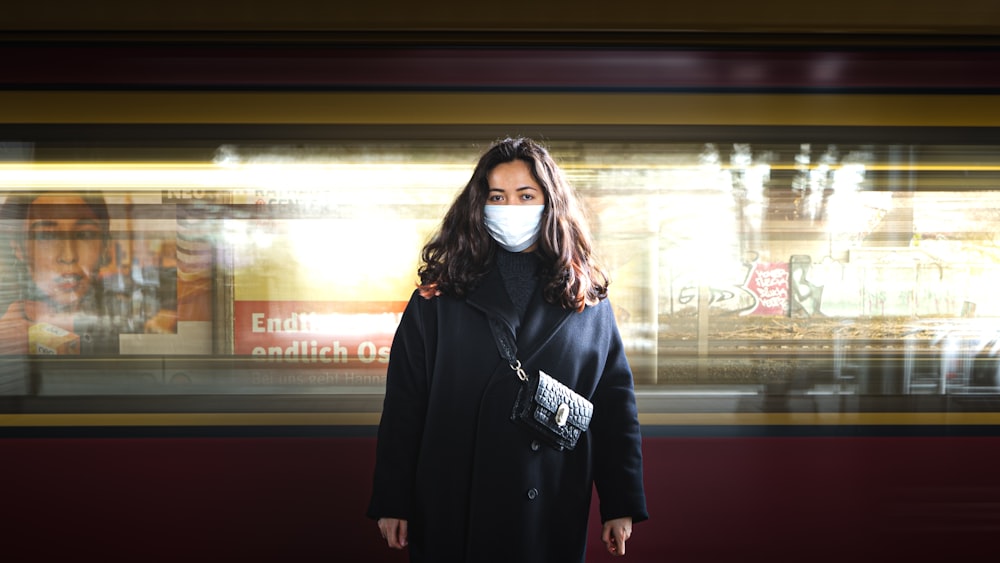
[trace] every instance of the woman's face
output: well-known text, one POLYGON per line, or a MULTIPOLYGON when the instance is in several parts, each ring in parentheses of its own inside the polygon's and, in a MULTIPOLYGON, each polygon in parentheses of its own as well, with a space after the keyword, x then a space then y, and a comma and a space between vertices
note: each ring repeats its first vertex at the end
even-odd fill
POLYGON ((527 163, 521 160, 515 160, 510 162, 499 164, 488 174, 489 192, 487 199, 487 205, 545 205, 545 196, 543 191, 532 175, 527 163))
POLYGON ((90 290, 94 279, 98 274, 105 243, 104 225, 81 197, 70 195, 43 195, 34 200, 29 207, 22 245, 14 248, 17 258, 26 264, 32 281, 49 299, 60 307, 75 308, 90 290))
POLYGON ((534 179, 526 162, 519 160, 497 165, 488 175, 489 189, 486 207, 484 211, 486 227, 492 237, 505 249, 512 252, 532 252, 536 249, 545 201, 544 191, 534 179))

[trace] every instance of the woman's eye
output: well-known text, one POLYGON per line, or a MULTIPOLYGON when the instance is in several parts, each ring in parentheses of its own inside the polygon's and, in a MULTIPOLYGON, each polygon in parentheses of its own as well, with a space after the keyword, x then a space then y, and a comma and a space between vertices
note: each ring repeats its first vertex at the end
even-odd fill
POLYGON ((85 241, 94 241, 99 240, 103 237, 103 233, 98 230, 68 231, 52 230, 39 230, 29 232, 29 238, 35 241, 48 242, 68 240, 85 241))
POLYGON ((99 231, 74 231, 73 234, 73 239, 81 241, 93 241, 98 240, 104 235, 99 231))
POLYGON ((38 230, 40 231, 31 231, 29 234, 29 239, 37 241, 54 241, 65 237, 62 232, 58 231, 38 230))

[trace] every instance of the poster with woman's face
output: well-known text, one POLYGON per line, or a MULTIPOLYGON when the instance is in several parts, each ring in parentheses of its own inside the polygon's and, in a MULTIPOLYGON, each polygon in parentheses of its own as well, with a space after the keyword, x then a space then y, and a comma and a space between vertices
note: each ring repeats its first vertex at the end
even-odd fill
POLYGON ((165 337, 175 340, 178 332, 178 258, 177 225, 174 208, 158 201, 145 203, 131 195, 40 191, 0 193, 3 200, 0 216, 3 240, 0 246, 2 284, 0 294, 0 353, 38 355, 95 355, 128 353, 165 337))

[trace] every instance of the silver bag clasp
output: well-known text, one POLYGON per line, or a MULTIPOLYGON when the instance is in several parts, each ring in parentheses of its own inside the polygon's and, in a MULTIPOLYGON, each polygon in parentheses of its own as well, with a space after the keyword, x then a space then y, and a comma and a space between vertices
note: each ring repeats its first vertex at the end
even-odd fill
POLYGON ((555 422, 557 426, 562 427, 566 425, 568 419, 569 413, 569 406, 565 403, 561 403, 557 409, 555 415, 555 422))

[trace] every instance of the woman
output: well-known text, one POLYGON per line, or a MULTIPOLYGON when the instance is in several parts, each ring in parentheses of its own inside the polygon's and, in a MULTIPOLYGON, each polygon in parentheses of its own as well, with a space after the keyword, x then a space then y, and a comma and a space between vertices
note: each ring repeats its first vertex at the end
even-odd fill
POLYGON ((583 562, 591 493, 596 483, 603 526, 602 539, 611 553, 623 555, 634 523, 647 518, 642 479, 641 444, 632 377, 607 295, 608 277, 593 260, 591 240, 575 195, 546 149, 528 138, 500 140, 481 157, 471 179, 447 212, 439 232, 423 249, 420 282, 403 315, 391 349, 383 413, 379 429, 373 493, 369 509, 389 547, 409 547, 411 561, 522 562, 583 562), (572 451, 559 451, 543 445, 535 435, 510 420, 520 381, 498 352, 488 319, 499 316, 514 332, 519 359, 527 370, 545 371, 594 403, 591 425, 572 451))

